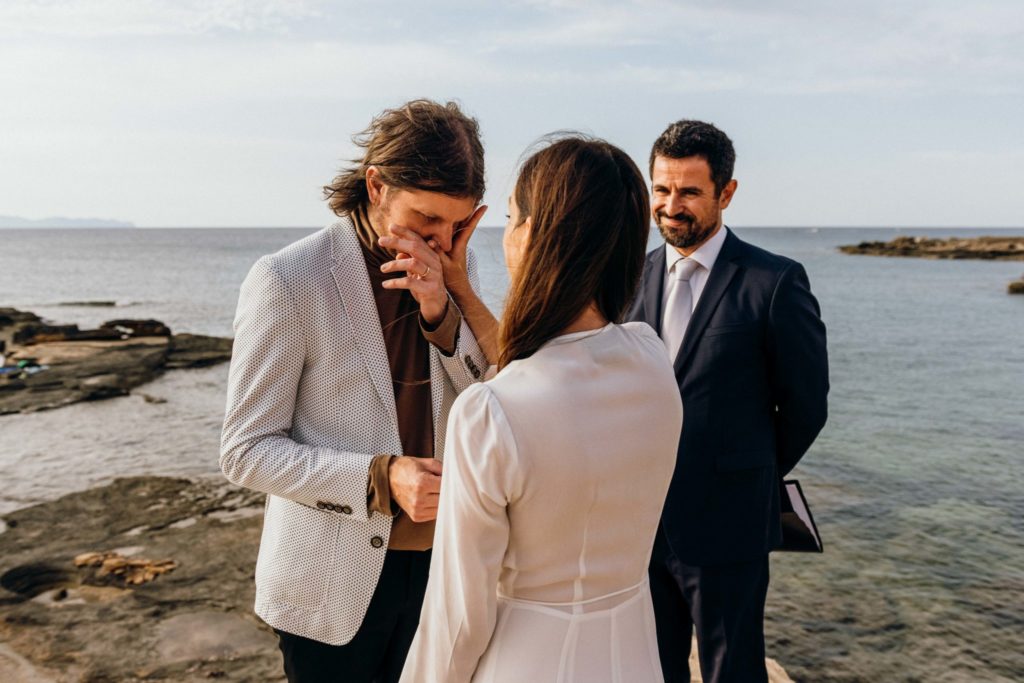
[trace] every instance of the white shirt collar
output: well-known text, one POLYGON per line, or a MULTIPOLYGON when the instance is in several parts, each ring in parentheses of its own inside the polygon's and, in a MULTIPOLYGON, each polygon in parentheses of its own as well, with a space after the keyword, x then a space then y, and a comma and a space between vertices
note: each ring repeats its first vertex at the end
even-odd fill
MULTIPOLYGON (((688 257, 700 264, 707 272, 711 271, 725 241, 728 228, 724 224, 714 235, 688 257)), ((672 245, 666 243, 666 273, 670 273, 674 265, 684 258, 672 245)))

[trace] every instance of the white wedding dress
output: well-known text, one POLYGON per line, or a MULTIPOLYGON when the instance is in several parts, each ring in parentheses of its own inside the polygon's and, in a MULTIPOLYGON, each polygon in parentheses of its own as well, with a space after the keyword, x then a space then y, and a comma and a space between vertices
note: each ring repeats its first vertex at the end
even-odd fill
POLYGON ((682 417, 680 396, 664 344, 645 323, 629 323, 557 337, 529 358, 513 362, 489 382, 470 387, 454 403, 449 420, 439 510, 429 582, 420 623, 403 672, 402 683, 649 683, 662 682, 647 572, 655 532, 674 467, 682 417))

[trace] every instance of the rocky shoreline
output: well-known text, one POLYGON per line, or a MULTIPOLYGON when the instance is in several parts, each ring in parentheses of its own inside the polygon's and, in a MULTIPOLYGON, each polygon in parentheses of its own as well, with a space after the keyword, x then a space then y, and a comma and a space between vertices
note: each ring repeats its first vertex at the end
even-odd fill
POLYGON ((887 242, 879 241, 867 241, 854 245, 839 246, 841 253, 860 255, 946 259, 1019 260, 1024 260, 1024 237, 983 237, 938 239, 934 238, 901 236, 887 242))
MULTIPOLYGON (((197 480, 157 477, 118 478, 113 483, 5 514, 0 526, 0 682, 19 683, 197 682, 218 679, 230 681, 284 681, 275 635, 251 612, 254 599, 253 576, 262 523, 263 495, 229 485, 219 477, 197 480)), ((771 683, 793 683, 777 663, 768 660, 771 683)))
POLYGON ((0 367, 0 415, 56 408, 78 402, 127 395, 135 388, 154 379, 169 369, 203 367, 230 360, 232 339, 188 334, 173 334, 167 326, 156 320, 110 320, 94 330, 80 330, 77 325, 52 325, 32 313, 11 308, 0 308, 0 345, 6 347, 6 367, 0 367))
POLYGON ((200 481, 154 477, 121 478, 110 484, 6 514, 0 541, 0 679, 8 683, 48 682, 205 681, 214 678, 241 681, 282 681, 274 634, 252 614, 254 566, 260 531, 264 496, 231 486, 218 477, 200 481), (140 583, 129 583, 131 576, 88 563, 88 552, 132 562, 142 569, 140 583), (164 567, 146 581, 145 567, 164 567))

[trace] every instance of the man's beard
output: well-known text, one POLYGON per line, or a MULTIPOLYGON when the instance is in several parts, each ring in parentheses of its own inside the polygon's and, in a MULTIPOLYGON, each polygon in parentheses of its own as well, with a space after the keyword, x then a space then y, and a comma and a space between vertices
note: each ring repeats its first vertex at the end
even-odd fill
POLYGON ((679 249, 690 249, 698 246, 708 239, 716 229, 718 222, 717 218, 713 221, 702 223, 694 217, 684 214, 669 217, 664 212, 657 212, 656 217, 656 223, 660 233, 667 243, 679 249), (685 225, 678 227, 668 227, 662 223, 665 218, 684 222, 685 225))

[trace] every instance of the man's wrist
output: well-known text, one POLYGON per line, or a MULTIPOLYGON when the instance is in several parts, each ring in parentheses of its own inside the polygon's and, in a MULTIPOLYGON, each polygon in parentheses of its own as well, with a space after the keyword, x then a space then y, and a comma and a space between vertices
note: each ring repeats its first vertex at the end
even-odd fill
POLYGON ((394 516, 397 505, 393 499, 390 484, 391 466, 396 457, 392 455, 381 454, 374 457, 370 467, 368 485, 367 505, 369 513, 376 512, 389 516, 394 516))
POLYGON ((449 308, 449 297, 446 296, 444 304, 441 308, 439 315, 432 315, 428 316, 421 306, 420 312, 421 324, 426 332, 434 332, 439 328, 447 316, 449 308))

